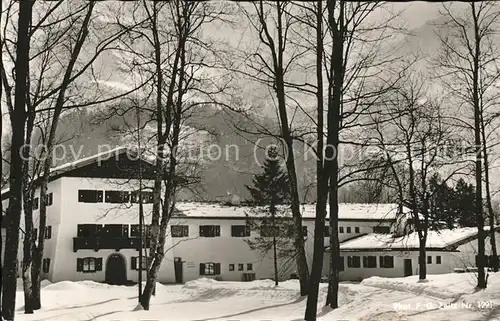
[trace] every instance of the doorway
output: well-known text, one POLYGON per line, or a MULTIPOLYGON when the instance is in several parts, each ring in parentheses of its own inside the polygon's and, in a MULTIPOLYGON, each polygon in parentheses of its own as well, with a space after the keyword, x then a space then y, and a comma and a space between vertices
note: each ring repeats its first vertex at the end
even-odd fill
POLYGON ((175 256, 174 261, 175 280, 176 284, 183 283, 183 263, 181 258, 180 257, 176 257, 175 256))
POLYGON ((412 270, 412 259, 404 259, 404 277, 413 275, 412 270))
POLYGON ((105 278, 105 282, 112 285, 124 285, 127 283, 126 272, 126 265, 125 258, 121 255, 116 253, 110 255, 107 260, 106 267, 105 278))

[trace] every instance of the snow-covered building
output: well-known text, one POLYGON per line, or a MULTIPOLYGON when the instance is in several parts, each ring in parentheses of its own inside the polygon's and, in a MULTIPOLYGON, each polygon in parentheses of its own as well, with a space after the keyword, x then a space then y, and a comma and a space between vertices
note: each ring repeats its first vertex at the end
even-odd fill
MULTIPOLYGON (((55 168, 51 172, 47 200, 47 220, 43 266, 43 275, 51 281, 74 280, 90 280, 117 283, 136 282, 138 278, 139 229, 138 224, 138 184, 139 160, 125 148, 119 148, 55 168)), ((273 277, 273 257, 251 249, 246 240, 259 236, 261 231, 250 229, 247 225, 247 215, 252 212, 250 207, 202 203, 176 203, 177 210, 171 220, 166 239, 166 253, 159 272, 159 282, 181 283, 204 276, 227 280, 261 279, 273 277)), ((341 204, 339 215, 339 240, 344 241, 371 233, 388 233, 395 221, 397 206, 393 204, 370 205, 364 204, 341 204)), ((302 205, 305 244, 309 265, 312 259, 315 205, 302 205)), ((289 259, 280 259, 280 278, 287 279, 295 272, 295 263, 289 259)), ((152 207, 152 190, 144 189, 143 194, 145 218, 145 223, 150 224, 152 207)), ((143 161, 142 167, 145 186, 152 186, 151 180, 154 170, 153 164, 143 161)), ((34 201, 34 225, 38 226, 40 201, 37 195, 34 201)), ((4 207, 8 204, 9 190, 3 190, 1 197, 4 207)), ((329 245, 329 232, 325 229, 325 245, 329 245)))
MULTIPOLYGON (((357 281, 373 276, 388 277, 401 277, 419 274, 419 241, 417 232, 413 232, 405 236, 396 236, 392 234, 380 234, 374 233, 358 237, 347 241, 340 244, 341 259, 339 276, 341 280, 357 281)), ((428 274, 436 274, 451 273, 455 270, 472 268, 476 266, 477 244, 478 235, 477 228, 458 228, 450 230, 429 231, 426 244, 426 266, 428 274)), ((491 255, 489 235, 485 240, 485 247, 486 255, 491 255)), ((497 246, 500 250, 500 227, 497 227, 495 236, 497 246)), ((485 231, 489 231, 487 226, 485 231)))

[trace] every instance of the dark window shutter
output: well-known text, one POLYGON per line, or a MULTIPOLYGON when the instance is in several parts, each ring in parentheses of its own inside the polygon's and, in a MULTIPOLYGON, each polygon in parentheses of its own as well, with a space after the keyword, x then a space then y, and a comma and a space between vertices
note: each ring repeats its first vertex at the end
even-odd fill
POLYGON ((221 273, 221 264, 219 263, 215 263, 215 275, 220 275, 221 273))
POLYGON ((203 229, 204 231, 203 227, 204 226, 199 226, 199 236, 204 236, 203 229))
POLYGON ((131 257, 131 268, 132 270, 136 270, 137 268, 137 257, 131 257))
POLYGON ((95 264, 96 270, 97 271, 102 271, 102 267, 103 259, 101 258, 96 258, 95 264))
POLYGON ((204 275, 205 269, 205 265, 204 263, 200 263, 200 269, 199 273, 200 275, 204 275))
POLYGON ((189 235, 189 227, 190 226, 186 225, 184 227, 184 236, 188 237, 189 235))
POLYGON ((363 257, 363 267, 368 267, 368 257, 364 256, 363 257))
POLYGON ((220 226, 218 225, 216 226, 215 227, 215 236, 220 236, 220 226))
POLYGON ((79 258, 77 260, 77 272, 79 272, 83 271, 83 259, 79 258))
POLYGON ((103 191, 97 191, 97 201, 99 202, 103 202, 103 191))

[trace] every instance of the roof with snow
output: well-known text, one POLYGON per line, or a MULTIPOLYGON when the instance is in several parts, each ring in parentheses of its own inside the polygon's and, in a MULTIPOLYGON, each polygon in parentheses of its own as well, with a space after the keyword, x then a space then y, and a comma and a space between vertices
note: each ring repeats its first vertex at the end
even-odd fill
MULTIPOLYGON (((340 244, 340 250, 345 252, 356 251, 407 250, 414 250, 419 248, 419 240, 417 232, 413 232, 405 236, 397 237, 391 234, 378 234, 374 233, 363 235, 353 239, 344 242, 340 244)), ((429 231, 426 244, 427 249, 439 249, 445 251, 453 251, 459 246, 477 238, 478 233, 477 228, 469 227, 452 229, 446 229, 438 231, 429 231)), ((500 232, 500 225, 494 229, 500 232)), ((489 227, 485 227, 485 231, 489 231, 489 227)))
MULTIPOLYGON (((87 157, 81 158, 73 162, 69 162, 59 166, 55 167, 50 170, 50 181, 54 180, 62 176, 71 176, 94 177, 110 178, 129 175, 135 176, 137 171, 134 167, 134 163, 138 163, 139 157, 136 149, 129 146, 121 146, 87 157)), ((2 200, 9 196, 9 186, 1 190, 1 196, 2 200)), ((148 159, 142 158, 143 164, 153 165, 153 162, 148 159)), ((148 168, 145 168, 143 175, 147 177, 148 168)))
MULTIPOLYGON (((215 218, 219 219, 230 218, 243 218, 247 216, 258 216, 258 211, 255 211, 256 207, 248 206, 227 206, 215 203, 206 203, 187 202, 183 203, 177 203, 176 208, 181 212, 177 216, 182 216, 196 218, 215 218)), ((387 220, 391 221, 395 219, 397 214, 397 204, 339 204, 339 220, 367 221, 382 221, 387 220)), ((314 218, 315 214, 315 204, 304 204, 300 207, 303 218, 314 218)), ((281 206, 282 209, 288 209, 284 206, 281 206)), ((289 214, 289 211, 285 211, 289 214)))

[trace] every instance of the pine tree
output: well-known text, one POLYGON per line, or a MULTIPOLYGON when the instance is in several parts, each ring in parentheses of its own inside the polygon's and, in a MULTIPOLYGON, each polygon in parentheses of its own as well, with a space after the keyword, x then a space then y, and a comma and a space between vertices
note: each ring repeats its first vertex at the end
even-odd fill
POLYGON ((448 184, 441 179, 440 175, 436 173, 431 178, 429 181, 429 188, 432 195, 430 202, 430 211, 437 224, 445 221, 447 228, 451 229, 455 227, 456 219, 456 212, 454 208, 454 201, 455 195, 453 188, 448 186, 448 184))
POLYGON ((477 226, 475 214, 475 187, 471 184, 467 184, 462 177, 457 183, 455 187, 455 193, 453 202, 455 205, 455 212, 457 216, 459 225, 465 227, 473 227, 477 226))
POLYGON ((248 216, 247 223, 251 228, 260 230, 260 236, 256 238, 247 240, 247 242, 253 250, 258 250, 266 256, 272 249, 273 253, 275 285, 278 285, 278 256, 288 252, 290 241, 290 231, 293 231, 293 221, 286 219, 283 207, 278 206, 289 203, 290 197, 288 175, 281 169, 277 148, 271 148, 268 152, 266 160, 262 166, 263 172, 259 174, 254 175, 252 186, 245 185, 253 199, 249 201, 258 207, 253 210, 252 217, 248 216))

